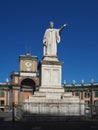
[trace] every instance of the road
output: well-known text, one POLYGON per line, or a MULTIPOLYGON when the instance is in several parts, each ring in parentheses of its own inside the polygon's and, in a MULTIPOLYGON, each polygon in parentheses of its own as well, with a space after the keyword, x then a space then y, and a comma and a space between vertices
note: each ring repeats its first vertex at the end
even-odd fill
POLYGON ((0 112, 0 130, 97 130, 98 128, 98 121, 94 122, 96 121, 80 122, 72 121, 74 122, 66 121, 67 122, 63 121, 64 122, 59 121, 55 122, 57 121, 33 121, 35 120, 31 121, 20 121, 12 122, 12 115, 10 111, 10 113, 0 112))

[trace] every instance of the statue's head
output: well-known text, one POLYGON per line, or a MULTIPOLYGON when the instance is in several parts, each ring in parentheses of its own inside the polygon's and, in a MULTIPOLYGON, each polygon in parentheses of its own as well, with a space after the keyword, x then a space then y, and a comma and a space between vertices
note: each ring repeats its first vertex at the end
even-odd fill
POLYGON ((50 23, 49 21, 49 27, 52 29, 54 25, 55 24, 51 21, 50 23))

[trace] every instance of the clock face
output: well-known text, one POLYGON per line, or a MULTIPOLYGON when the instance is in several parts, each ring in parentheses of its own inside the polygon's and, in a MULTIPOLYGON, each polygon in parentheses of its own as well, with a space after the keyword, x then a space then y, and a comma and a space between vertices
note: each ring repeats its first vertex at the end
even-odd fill
POLYGON ((32 63, 31 65, 31 62, 27 62, 25 63, 26 67, 29 67, 27 68, 31 67, 32 63))

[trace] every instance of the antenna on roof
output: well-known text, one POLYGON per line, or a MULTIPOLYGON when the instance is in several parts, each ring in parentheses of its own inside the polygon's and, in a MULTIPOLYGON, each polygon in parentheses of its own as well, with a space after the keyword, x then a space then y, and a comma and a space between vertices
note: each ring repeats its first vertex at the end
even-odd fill
POLYGON ((28 52, 27 45, 25 45, 25 54, 28 52))
POLYGON ((31 53, 31 48, 29 46, 25 46, 25 53, 30 55, 31 53))

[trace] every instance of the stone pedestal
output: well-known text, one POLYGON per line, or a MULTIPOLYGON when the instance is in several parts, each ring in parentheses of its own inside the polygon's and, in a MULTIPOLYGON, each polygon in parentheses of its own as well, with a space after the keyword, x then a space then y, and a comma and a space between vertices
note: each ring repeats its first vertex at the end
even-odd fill
POLYGON ((52 61, 42 60, 40 63, 39 67, 40 77, 40 86, 48 88, 46 87, 50 88, 51 86, 53 89, 53 86, 59 88, 57 87, 61 87, 62 72, 62 66, 63 62, 56 61, 52 61))
POLYGON ((84 101, 79 99, 79 97, 73 96, 72 97, 72 93, 65 93, 64 89, 61 84, 62 76, 62 66, 63 62, 59 62, 57 58, 58 57, 44 57, 40 63, 39 66, 40 82, 40 86, 39 91, 34 93, 34 95, 29 96, 29 99, 25 101, 24 110, 30 112, 28 113, 38 114, 55 115, 62 116, 66 115, 73 116, 83 116, 84 114, 84 101))
POLYGON ((46 99, 52 99, 50 98, 57 99, 61 99, 62 93, 64 93, 64 89, 61 87, 62 71, 62 66, 63 62, 59 62, 56 57, 44 57, 44 59, 40 62, 39 66, 40 78, 40 87, 39 92, 42 93, 46 93, 46 99))

